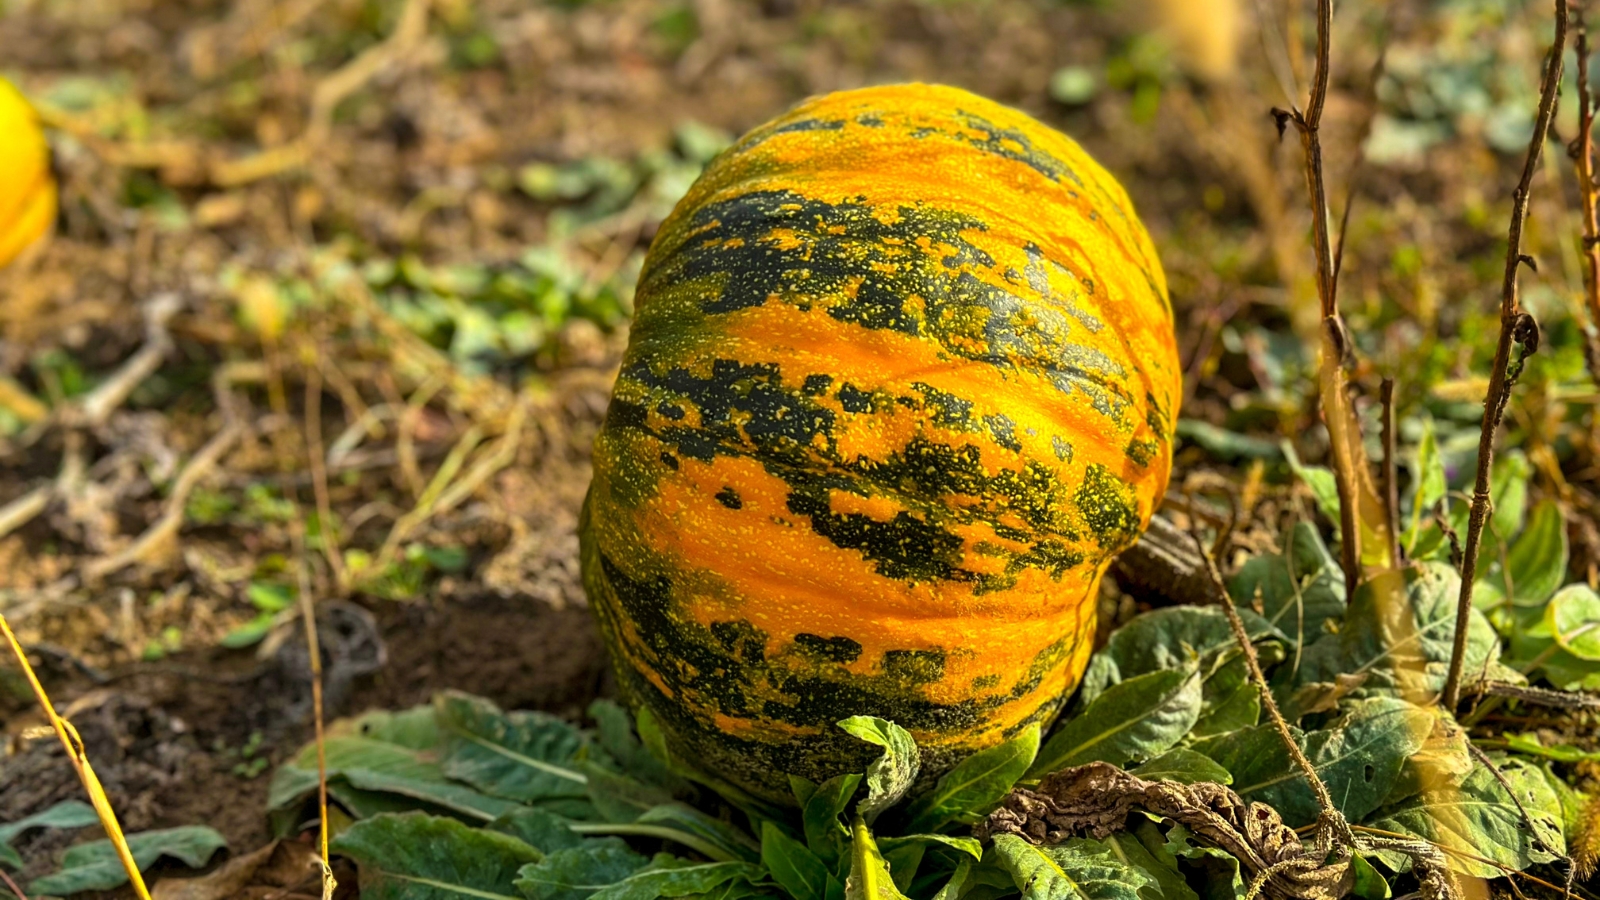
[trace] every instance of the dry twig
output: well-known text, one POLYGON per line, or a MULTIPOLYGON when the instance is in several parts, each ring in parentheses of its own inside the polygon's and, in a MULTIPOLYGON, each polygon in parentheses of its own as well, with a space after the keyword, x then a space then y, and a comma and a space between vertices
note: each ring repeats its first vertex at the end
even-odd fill
POLYGON ((1578 135, 1569 146, 1582 201, 1585 300, 1590 319, 1586 333, 1585 351, 1592 378, 1600 385, 1600 205, 1600 187, 1596 181, 1593 132, 1595 115, 1595 103, 1590 89, 1588 66, 1589 48, 1586 24, 1581 3, 1573 12, 1573 26, 1576 32, 1577 94, 1579 105, 1578 135))
POLYGON ((1330 440, 1330 455, 1340 499, 1341 565, 1351 591, 1362 582, 1363 560, 1371 558, 1382 568, 1390 568, 1398 562, 1389 553, 1388 521, 1372 483, 1370 468, 1362 443, 1359 419, 1350 399, 1345 362, 1354 348, 1338 311, 1337 292, 1338 264, 1329 235, 1330 217, 1319 128, 1328 90, 1332 0, 1318 0, 1316 69, 1306 109, 1272 110, 1281 135, 1292 124, 1300 136, 1304 155, 1304 169, 1313 220, 1313 242, 1322 319, 1319 375, 1321 403, 1330 440), (1364 548, 1364 536, 1371 536, 1376 547, 1364 548))
POLYGON ((1482 534, 1492 507, 1490 484, 1495 439, 1509 397, 1527 356, 1538 350, 1539 330, 1534 318, 1520 307, 1518 278, 1522 264, 1533 262, 1521 249, 1522 234, 1527 217, 1532 178, 1540 160, 1559 95, 1568 19, 1567 0, 1555 0, 1555 35, 1547 59, 1534 131, 1529 143, 1519 183, 1513 195, 1513 205, 1502 287, 1500 331, 1484 409, 1474 489, 1463 556, 1453 649, 1441 701, 1445 708, 1453 711, 1459 702, 1462 665, 1465 655, 1471 601, 1482 534))

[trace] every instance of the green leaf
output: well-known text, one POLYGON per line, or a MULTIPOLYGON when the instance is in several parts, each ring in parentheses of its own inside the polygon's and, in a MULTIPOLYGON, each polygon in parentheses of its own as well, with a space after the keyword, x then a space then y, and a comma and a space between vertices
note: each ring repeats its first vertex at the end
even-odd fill
POLYGON ((1037 722, 1003 743, 970 756, 940 778, 936 786, 916 799, 907 810, 908 825, 905 830, 914 833, 935 831, 954 821, 961 820, 970 815, 986 814, 1001 801, 1032 764, 1039 751, 1042 727, 1037 722))
MULTIPOLYGON (((1162 608, 1139 615, 1113 633, 1105 648, 1095 654, 1087 668, 1074 709, 1081 709, 1113 684, 1154 671, 1185 668, 1196 658, 1201 676, 1201 703, 1199 715, 1190 730, 1195 737, 1235 730, 1255 724, 1259 714, 1259 694, 1249 682, 1246 666, 1224 611, 1217 607, 1174 606, 1162 608)), ((1281 632, 1249 609, 1239 610, 1248 635, 1257 643, 1265 665, 1278 657, 1281 632)))
POLYGON ((941 846, 969 856, 975 861, 981 860, 983 855, 982 843, 975 838, 953 835, 933 834, 929 833, 886 837, 877 840, 878 846, 886 853, 892 849, 915 844, 926 846, 941 846))
MULTIPOLYGON (((1534 847, 1534 838, 1514 802, 1490 770, 1479 764, 1457 789, 1425 792, 1379 812, 1368 823, 1372 827, 1425 839, 1453 851, 1450 864, 1460 872, 1488 879, 1504 874, 1500 869, 1468 857, 1483 857, 1518 871, 1533 863, 1552 861, 1554 857, 1534 847)), ((1547 846, 1564 853, 1560 802, 1539 769, 1512 759, 1500 767, 1530 815, 1547 846)), ((1385 852, 1380 855, 1389 866, 1401 871, 1410 867, 1409 858, 1385 852)))
POLYGON ((675 865, 658 868, 653 865, 591 895, 594 900, 651 900, 702 895, 733 882, 751 883, 760 879, 765 874, 760 867, 749 863, 727 861, 721 862, 675 865))
POLYGON ((898 888, 863 819, 858 814, 852 828, 851 866, 845 885, 845 900, 907 900, 898 888))
POLYGON ((1353 855, 1351 863, 1354 871, 1354 879, 1350 895, 1360 900, 1388 900, 1393 895, 1389 883, 1372 865, 1365 857, 1358 853, 1353 855))
POLYGON ((1423 431, 1418 447, 1416 467, 1413 478, 1417 487, 1412 506, 1413 533, 1417 532, 1423 516, 1434 508, 1439 501, 1445 497, 1448 487, 1446 472, 1438 446, 1433 419, 1429 415, 1422 419, 1423 431))
POLYGON ((1188 784, 1210 782, 1225 785, 1232 784, 1232 776, 1228 771, 1208 756, 1187 748, 1173 748, 1130 770, 1130 774, 1149 781, 1165 780, 1188 784))
POLYGON ((1023 900, 1139 900, 1139 889, 1156 882, 1153 877, 1137 866, 1125 863, 1101 842, 1079 837, 1051 847, 1038 847, 1015 835, 1004 834, 994 837, 994 846, 999 861, 1011 874, 1017 889, 1022 892, 1023 900))
POLYGON ((1208 900, 1223 900, 1230 897, 1234 900, 1243 900, 1249 890, 1242 876, 1239 858, 1219 848, 1197 842, 1192 832, 1184 825, 1176 824, 1167 833, 1164 849, 1168 854, 1185 859, 1205 873, 1208 900))
POLYGON ((1506 734, 1504 740, 1507 749, 1521 753, 1567 763, 1600 761, 1600 751, 1588 751, 1573 745, 1564 743, 1546 747, 1535 733, 1525 733, 1516 735, 1506 734))
POLYGON ((443 739, 432 704, 425 704, 399 711, 375 711, 366 713, 346 723, 336 723, 333 730, 347 728, 359 736, 416 750, 431 750, 441 746, 443 739))
POLYGON ((849 832, 839 817, 845 811, 863 776, 852 773, 833 777, 814 789, 802 808, 802 820, 807 846, 831 870, 835 870, 843 856, 849 832))
POLYGON ((870 824, 882 813, 900 801, 913 785, 920 767, 920 753, 912 736, 893 722, 870 716, 854 716, 840 721, 837 726, 861 740, 883 747, 884 753, 869 765, 866 774, 868 796, 858 803, 856 813, 870 824))
POLYGON ((522 803, 534 803, 585 798, 588 780, 579 764, 590 755, 587 740, 566 722, 548 714, 524 711, 506 713, 487 700, 448 690, 435 697, 435 709, 439 725, 446 737, 446 753, 443 763, 444 773, 489 794, 522 803))
POLYGON ((461 897, 516 898, 515 879, 524 865, 537 862, 543 857, 539 850, 512 836, 495 831, 472 828, 455 819, 414 813, 380 815, 351 825, 330 842, 330 851, 352 858, 359 866, 361 895, 368 900, 456 900, 461 897))
POLYGON ((1553 639, 1562 649, 1579 659, 1592 662, 1600 660, 1600 595, 1584 584, 1578 583, 1563 588, 1550 600, 1545 612, 1546 621, 1553 639))
POLYGON ((1088 705, 1081 714, 1056 729, 1022 780, 1031 781, 1063 768, 1102 759, 1118 766, 1152 757, 1172 747, 1189 732, 1198 717, 1202 703, 1200 675, 1192 663, 1185 669, 1165 669, 1134 677, 1110 687, 1088 705))
POLYGON ((1508 600, 1515 607, 1542 607, 1561 585, 1567 570, 1569 550, 1564 520, 1556 503, 1547 499, 1536 506, 1526 528, 1512 538, 1509 533, 1500 536, 1511 544, 1504 563, 1497 557, 1484 556, 1485 567, 1474 588, 1474 605, 1480 609, 1488 609, 1508 600))
POLYGON ((24 863, 17 851, 8 844, 24 831, 35 828, 78 828, 96 824, 99 820, 93 808, 80 800, 64 800, 42 811, 13 822, 0 825, 0 863, 16 869, 22 868, 24 863))
MULTIPOLYGON (((1359 821, 1382 804, 1397 780, 1407 758, 1422 748, 1433 727, 1435 713, 1397 699, 1379 697, 1351 704, 1346 715, 1325 729, 1301 735, 1296 729, 1296 739, 1342 813, 1351 821, 1359 821)), ((1198 743, 1196 747, 1232 773, 1234 790, 1244 799, 1264 803, 1276 809, 1291 828, 1314 823, 1320 810, 1306 778, 1289 756, 1275 727, 1260 726, 1198 743)))
POLYGON ((1142 871, 1153 880, 1139 889, 1141 900, 1199 900, 1198 896, 1188 884, 1175 859, 1161 844, 1164 839, 1153 823, 1146 821, 1135 827, 1137 831, 1148 831, 1147 836, 1156 849, 1134 834, 1127 831, 1112 833, 1101 841, 1123 865, 1142 871))
POLYGON ((648 784, 626 775, 614 772, 591 763, 580 765, 580 772, 588 779, 587 792, 589 800, 605 821, 615 823, 632 822, 643 814, 659 805, 672 802, 671 794, 655 784, 648 784))
POLYGON ((764 820, 761 826, 761 860, 775 881, 793 897, 808 900, 843 900, 843 887, 824 863, 806 847, 788 836, 773 822, 764 820))
POLYGON ((973 867, 972 861, 964 858, 958 861, 956 869, 952 872, 947 882, 933 895, 932 900, 957 900, 962 896, 973 867))
POLYGON ((1319 509, 1328 520, 1335 523, 1340 522, 1340 504, 1336 478, 1330 469, 1320 466, 1310 466, 1302 464, 1291 442, 1284 440, 1281 445, 1285 457, 1296 476, 1310 488, 1319 509))
MULTIPOLYGON (((396 795, 487 822, 518 808, 520 804, 484 794, 465 786, 448 781, 439 765, 431 761, 427 752, 377 740, 352 736, 334 736, 325 741, 330 789, 335 778, 360 791, 396 795)), ((315 745, 308 745, 291 761, 278 769, 269 788, 268 810, 285 810, 295 807, 317 790, 318 777, 315 745)))
POLYGON ((586 842, 583 846, 549 853, 542 860, 522 866, 515 879, 515 887, 528 900, 583 900, 625 879, 648 866, 649 860, 628 848, 619 838, 605 838, 586 842))
POLYGON ((572 827, 581 834, 639 835, 676 842, 697 852, 714 861, 725 862, 741 861, 756 862, 760 857, 759 845, 743 830, 682 803, 670 802, 647 810, 633 822, 622 824, 579 824, 572 827))
MULTIPOLYGON (((1391 696, 1421 699, 1442 690, 1453 646, 1460 578, 1452 567, 1439 563, 1420 563, 1400 572, 1391 571, 1375 574, 1354 593, 1340 633, 1322 637, 1305 650, 1299 670, 1289 678, 1292 687, 1366 675, 1350 697, 1391 696)), ((1480 612, 1469 612, 1467 648, 1464 671, 1479 672, 1499 655, 1499 637, 1480 612)), ((1295 709, 1285 709, 1285 715, 1295 715, 1295 709)))
POLYGON ((753 821, 757 819, 778 819, 784 817, 786 811, 764 800, 757 798, 736 786, 700 769, 675 755, 668 744, 657 720, 647 707, 641 706, 636 713, 636 727, 640 740, 650 753, 664 762, 673 773, 683 778, 703 785, 714 791, 730 804, 741 810, 753 821))
MULTIPOLYGON (((61 869, 53 874, 34 880, 28 888, 30 894, 63 896, 89 890, 110 890, 128 882, 128 876, 110 840, 102 839, 69 847, 63 857, 61 869)), ((175 828, 138 833, 126 836, 127 846, 140 871, 146 870, 162 857, 174 858, 193 868, 203 867, 215 852, 226 847, 228 842, 216 831, 206 826, 184 826, 175 828)))
POLYGON ((596 721, 599 744, 621 767, 625 773, 645 782, 659 786, 673 794, 687 789, 686 781, 670 771, 665 763, 648 751, 634 733, 632 716, 615 702, 603 699, 594 701, 588 709, 588 715, 596 721))
POLYGON ((545 854, 560 850, 581 846, 587 838, 572 829, 572 822, 548 810, 531 807, 522 807, 497 818, 484 827, 517 838, 545 854))
POLYGON ((1330 623, 1336 624, 1344 615, 1346 606, 1346 587, 1342 570, 1323 542, 1315 526, 1302 520, 1285 536, 1281 553, 1258 555, 1247 560, 1229 582, 1229 592, 1237 605, 1259 613, 1268 623, 1286 635, 1293 646, 1308 643, 1324 634, 1330 623))
POLYGON ((1524 453, 1519 449, 1512 449, 1495 457, 1491 478, 1491 494, 1493 498, 1491 522, 1496 533, 1503 539, 1507 539, 1521 531, 1524 523, 1528 482, 1532 472, 1532 467, 1524 453))

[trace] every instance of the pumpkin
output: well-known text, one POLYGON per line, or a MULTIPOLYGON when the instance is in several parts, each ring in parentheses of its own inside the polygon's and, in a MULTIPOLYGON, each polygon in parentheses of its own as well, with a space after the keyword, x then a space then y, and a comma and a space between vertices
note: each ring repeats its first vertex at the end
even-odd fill
POLYGON ((594 450, 594 474, 580 525, 583 580, 628 701, 649 708, 674 753, 750 794, 783 803, 790 773, 815 780, 859 768, 871 750, 834 726, 858 713, 890 718, 917 737, 927 778, 1055 713, 1082 673, 1092 647, 1098 582, 1113 556, 1138 538, 1167 483, 1181 378, 1163 270, 1123 188, 1070 139, 1021 113, 955 88, 912 84, 847 91, 812 99, 749 133, 710 164, 655 235, 640 278, 628 346, 594 450))
POLYGON ((4 78, 0 78, 0 134, 6 137, 0 141, 0 267, 7 265, 25 249, 41 238, 52 227, 56 214, 57 198, 55 182, 50 170, 50 152, 36 113, 21 93, 4 78))

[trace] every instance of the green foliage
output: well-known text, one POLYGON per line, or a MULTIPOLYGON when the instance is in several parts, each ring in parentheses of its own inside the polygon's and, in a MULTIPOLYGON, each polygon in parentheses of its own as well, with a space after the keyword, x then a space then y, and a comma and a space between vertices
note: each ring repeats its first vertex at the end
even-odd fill
POLYGON ((330 850, 353 859, 361 868, 363 897, 379 900, 445 900, 465 895, 515 897, 515 881, 520 868, 546 858, 540 850, 512 836, 497 831, 472 828, 455 819, 411 812, 378 816, 357 822, 332 840, 330 850))
MULTIPOLYGON (((63 896, 80 892, 110 890, 128 882, 127 872, 110 841, 103 839, 70 847, 65 853, 59 870, 29 883, 28 892, 32 896, 49 895, 63 896)), ((139 870, 144 871, 164 857, 176 859, 191 867, 204 866, 216 851, 227 846, 226 840, 215 830, 204 826, 184 826, 126 835, 127 846, 139 870)))
POLYGON ((80 828, 98 823, 98 818, 92 807, 79 800, 65 800, 42 811, 7 824, 0 824, 0 865, 20 870, 24 864, 20 855, 9 843, 27 830, 38 828, 80 828))

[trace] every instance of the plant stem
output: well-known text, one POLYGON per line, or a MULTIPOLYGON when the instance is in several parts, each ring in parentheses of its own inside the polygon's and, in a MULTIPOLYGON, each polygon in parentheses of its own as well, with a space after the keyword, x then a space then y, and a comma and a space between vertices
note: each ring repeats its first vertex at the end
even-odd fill
POLYGON ((1229 595, 1214 559, 1197 535, 1191 535, 1197 550, 1205 561, 1205 569, 1213 588, 1216 601, 1224 610, 1236 641, 1241 648, 1251 679, 1258 689, 1263 706, 1293 761, 1306 777, 1322 812, 1322 820, 1333 828, 1335 837, 1346 847, 1356 847, 1356 838, 1348 823, 1333 802, 1329 791, 1291 732, 1288 724, 1278 708, 1244 624, 1229 595))
MULTIPOLYGON (((1363 529, 1379 539, 1380 554, 1388 557, 1390 544, 1383 508, 1373 489, 1369 465, 1362 443, 1359 420, 1350 401, 1344 361, 1351 354, 1351 341, 1337 310, 1337 281, 1339 262, 1332 248, 1329 231, 1330 219, 1320 137, 1320 122, 1328 90, 1331 49, 1332 0, 1318 0, 1316 68, 1306 110, 1273 110, 1280 132, 1292 123, 1300 137, 1304 153, 1304 171, 1312 214, 1313 242, 1317 271, 1317 285, 1322 318, 1319 376, 1321 405, 1330 440, 1330 454, 1340 501, 1341 567, 1351 591, 1363 581, 1363 529)), ((1392 557, 1384 561, 1386 568, 1396 562, 1392 557)))
POLYGON ((1386 377, 1381 383, 1382 423, 1382 499, 1384 503, 1389 542, 1389 553, 1392 564, 1398 566, 1401 560, 1399 543, 1400 519, 1397 470, 1397 434, 1394 397, 1395 379, 1386 377))
POLYGON ((1514 194, 1502 288, 1500 331, 1484 408, 1474 489, 1463 556, 1453 649, 1441 701, 1445 708, 1453 711, 1458 703, 1474 581, 1482 534, 1492 508, 1490 485, 1495 438, 1512 388, 1522 368, 1522 361, 1538 347, 1538 330, 1533 318, 1519 307, 1518 278, 1521 264, 1533 262, 1521 252, 1522 235, 1528 212, 1531 182, 1544 146, 1559 94, 1568 18, 1567 0, 1555 0, 1555 34, 1546 64, 1536 120, 1518 185, 1514 194), (1524 349, 1513 366, 1513 344, 1521 344, 1524 349))
POLYGON ((1579 106, 1578 134, 1569 147, 1569 153, 1573 159, 1583 207, 1583 246, 1586 265, 1584 276, 1585 298, 1590 320, 1586 340, 1586 356, 1592 379, 1600 385, 1600 335, 1595 330, 1600 327, 1600 224, 1595 167, 1593 131, 1595 115, 1594 99, 1590 90, 1588 66, 1589 48, 1586 25, 1581 4, 1573 10, 1573 25, 1576 33, 1577 91, 1579 106))

